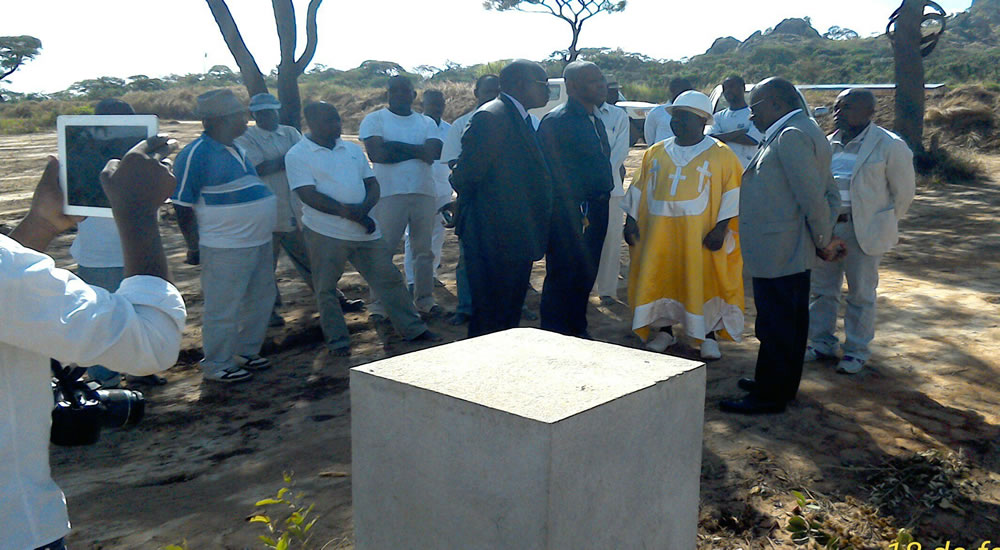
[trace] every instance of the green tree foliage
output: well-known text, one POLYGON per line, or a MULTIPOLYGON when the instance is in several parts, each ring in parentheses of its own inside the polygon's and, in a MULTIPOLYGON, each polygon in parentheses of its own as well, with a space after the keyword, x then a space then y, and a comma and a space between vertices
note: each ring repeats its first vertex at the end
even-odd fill
POLYGON ((103 76, 98 78, 79 81, 70 86, 67 90, 72 98, 73 97, 90 100, 118 97, 126 93, 126 81, 121 78, 107 76, 103 76))
POLYGON ((562 20, 570 26, 572 34, 571 42, 565 53, 557 52, 565 63, 573 62, 579 57, 578 43, 583 24, 592 17, 601 13, 615 13, 623 11, 626 7, 626 0, 486 0, 482 3, 487 10, 505 11, 514 10, 530 13, 548 14, 562 20))
POLYGON ((14 72, 22 65, 26 62, 35 58, 39 53, 42 47, 41 41, 34 37, 26 35, 20 36, 6 36, 0 37, 0 82, 14 72))

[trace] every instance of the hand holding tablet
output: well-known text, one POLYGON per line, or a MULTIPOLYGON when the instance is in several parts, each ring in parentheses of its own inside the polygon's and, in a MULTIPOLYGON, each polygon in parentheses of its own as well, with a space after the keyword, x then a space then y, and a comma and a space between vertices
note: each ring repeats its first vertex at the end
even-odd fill
MULTIPOLYGON (((64 204, 63 210, 66 215, 112 217, 110 203, 101 186, 100 174, 111 159, 121 159, 134 147, 148 138, 156 136, 158 124, 156 115, 79 115, 75 116, 61 116, 57 119, 60 166, 59 180, 62 188, 64 204)), ((169 154, 170 147, 167 138, 155 138, 152 149, 145 145, 141 153, 157 161, 161 160, 169 154)))

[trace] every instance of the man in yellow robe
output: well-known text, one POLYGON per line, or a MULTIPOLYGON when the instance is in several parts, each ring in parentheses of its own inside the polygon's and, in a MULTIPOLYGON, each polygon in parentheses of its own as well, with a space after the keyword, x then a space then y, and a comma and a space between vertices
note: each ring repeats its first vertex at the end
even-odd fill
POLYGON ((722 357, 714 335, 739 341, 743 330, 744 293, 742 279, 743 266, 737 231, 737 222, 742 166, 737 156, 723 143, 703 134, 706 123, 711 120, 711 105, 708 97, 696 90, 680 95, 670 107, 675 137, 653 145, 646 151, 641 167, 622 202, 627 215, 626 238, 630 245, 631 261, 628 285, 628 300, 633 312, 632 328, 652 351, 662 351, 676 342, 671 326, 681 323, 689 337, 702 341, 700 355, 708 360, 722 357))

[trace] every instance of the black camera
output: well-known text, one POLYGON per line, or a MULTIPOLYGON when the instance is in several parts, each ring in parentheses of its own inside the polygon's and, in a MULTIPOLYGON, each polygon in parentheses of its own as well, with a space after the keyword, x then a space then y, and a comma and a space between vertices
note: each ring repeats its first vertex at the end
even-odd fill
POLYGON ((52 384, 55 400, 55 406, 52 413, 52 425, 50 440, 53 444, 61 446, 77 446, 94 444, 99 438, 102 427, 119 428, 129 428, 137 425, 144 415, 145 399, 141 392, 121 389, 100 390, 95 382, 87 383, 81 379, 87 369, 80 367, 65 367, 53 359, 51 365, 53 375, 52 384))

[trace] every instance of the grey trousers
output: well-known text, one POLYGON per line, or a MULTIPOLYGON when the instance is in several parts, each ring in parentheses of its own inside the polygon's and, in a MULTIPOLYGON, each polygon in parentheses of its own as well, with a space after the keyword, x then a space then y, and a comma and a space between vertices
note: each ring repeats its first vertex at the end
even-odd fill
MULTIPOLYGON (((276 270, 279 253, 283 248, 300 277, 312 290, 313 286, 310 262, 303 236, 301 231, 297 229, 289 232, 275 232, 272 239, 273 263, 276 270)), ((282 302, 280 294, 276 287, 275 307, 280 306, 282 302)))
POLYGON ((835 332, 843 281, 846 274, 848 289, 844 322, 845 328, 845 342, 842 348, 844 354, 866 361, 870 358, 869 344, 874 339, 876 312, 876 291, 879 281, 878 268, 882 255, 874 256, 866 255, 859 245, 851 222, 835 224, 834 235, 844 240, 847 245, 847 256, 836 262, 820 262, 812 271, 809 314, 809 342, 818 352, 833 355, 839 342, 835 332))
MULTIPOLYGON (((381 198, 371 212, 371 216, 377 221, 382 233, 382 238, 392 253, 397 249, 408 226, 413 255, 414 283, 413 300, 418 310, 424 312, 428 311, 436 304, 433 296, 434 256, 431 245, 434 224, 438 218, 436 211, 436 197, 430 195, 412 194, 400 194, 381 198)), ((387 315, 387 311, 379 301, 373 287, 368 308, 371 314, 387 315)))
POLYGON ((272 242, 255 247, 226 249, 201 246, 201 280, 204 299, 204 308, 202 334, 204 355, 202 366, 207 373, 234 366, 233 355, 253 355, 259 353, 266 333, 269 317, 273 307, 275 291, 272 242))
POLYGON ((371 241, 348 241, 325 236, 306 228, 304 234, 312 263, 314 284, 321 324, 326 346, 331 350, 348 348, 350 344, 349 330, 346 324, 337 294, 337 284, 343 272, 346 262, 350 262, 364 278, 382 305, 395 329, 406 339, 415 338, 428 329, 419 316, 404 283, 403 276, 392 262, 391 250, 383 239, 371 241))
MULTIPOLYGON (((117 291, 124 277, 124 267, 88 267, 79 265, 76 271, 76 275, 85 282, 90 285, 99 287, 113 293, 117 291)), ((103 383, 111 380, 121 374, 99 365, 89 367, 90 377, 94 380, 103 383)))

